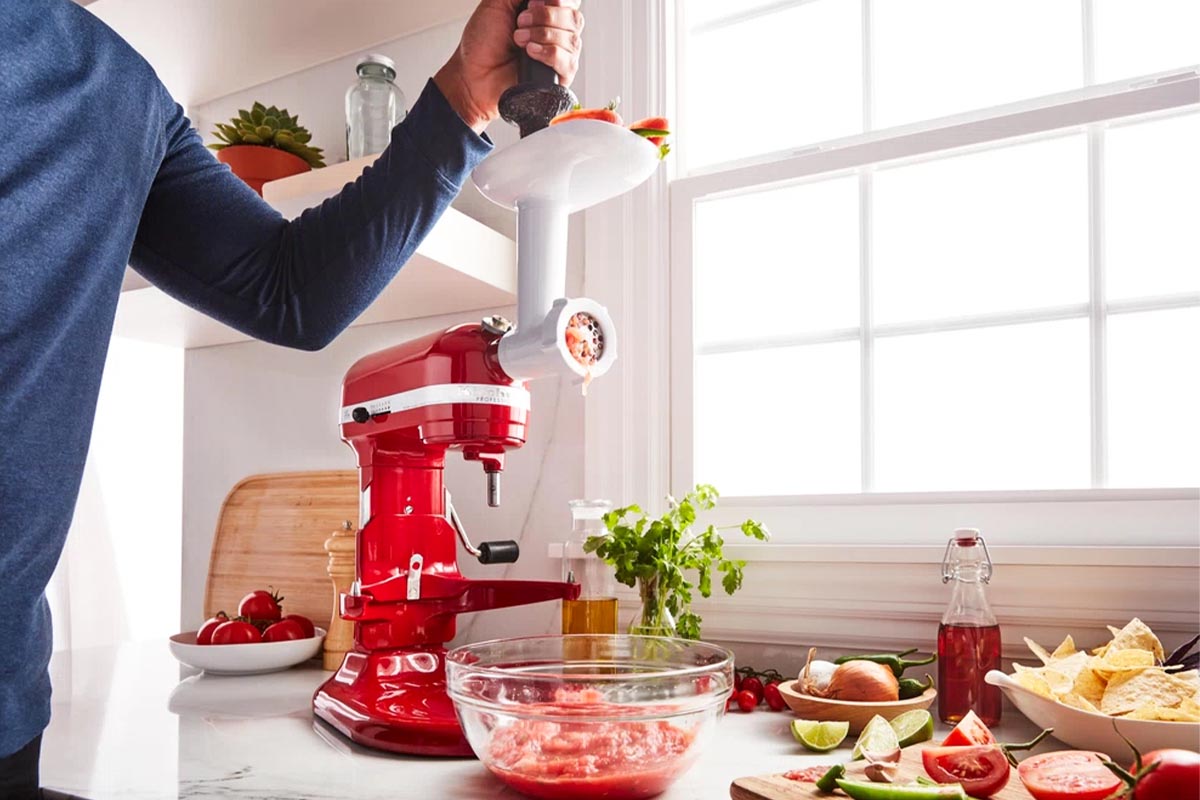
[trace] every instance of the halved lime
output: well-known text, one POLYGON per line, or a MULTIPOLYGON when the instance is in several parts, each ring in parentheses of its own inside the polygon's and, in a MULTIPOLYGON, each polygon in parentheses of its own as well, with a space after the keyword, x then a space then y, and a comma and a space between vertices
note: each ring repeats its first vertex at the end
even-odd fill
POLYGON ((863 756, 864 751, 879 754, 887 754, 899 749, 899 740, 896 732, 885 718, 879 715, 875 715, 862 730, 855 744, 852 754, 852 759, 857 759, 863 756))
POLYGON ((929 711, 922 709, 915 709, 903 713, 891 720, 890 724, 896 734, 901 748, 914 744, 932 739, 934 730, 934 721, 929 711))
POLYGON ((806 748, 816 752, 826 752, 836 749, 845 739, 849 730, 849 723, 844 721, 793 720, 791 727, 794 738, 806 748))

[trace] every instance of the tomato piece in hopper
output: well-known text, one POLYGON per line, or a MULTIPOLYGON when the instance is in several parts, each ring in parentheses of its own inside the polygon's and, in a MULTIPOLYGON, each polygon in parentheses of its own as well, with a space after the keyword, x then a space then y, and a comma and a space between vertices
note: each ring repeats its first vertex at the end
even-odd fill
POLYGON ((569 353, 586 370, 583 385, 583 395, 587 395, 587 388, 592 378, 591 368, 598 362, 603 350, 603 342, 595 320, 591 315, 581 312, 573 315, 568 321, 564 334, 565 343, 569 353))
POLYGON ((604 703, 599 692, 560 692, 555 695, 555 702, 523 707, 523 711, 541 716, 567 715, 581 721, 561 721, 522 719, 495 731, 491 740, 489 768, 511 787, 528 796, 553 800, 600 797, 610 800, 638 800, 662 793, 691 762, 685 756, 695 735, 664 721, 587 721, 628 711, 628 707, 604 703))

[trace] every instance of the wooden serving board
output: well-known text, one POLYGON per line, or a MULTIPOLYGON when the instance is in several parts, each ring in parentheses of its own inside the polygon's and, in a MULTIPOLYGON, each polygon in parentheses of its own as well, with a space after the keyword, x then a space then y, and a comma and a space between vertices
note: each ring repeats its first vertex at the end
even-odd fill
POLYGON ((336 602, 327 567, 326 540, 347 521, 356 527, 358 515, 358 479, 355 470, 266 474, 247 477, 233 488, 222 506, 212 547, 204 603, 205 618, 223 610, 234 616, 240 599, 252 590, 273 586, 283 597, 283 613, 299 613, 312 619, 317 626, 328 628, 336 602))
MULTIPOLYGON (((781 774, 749 777, 736 779, 730 786, 730 795, 733 800, 834 800, 847 798, 843 793, 827 794, 818 791, 813 783, 796 781, 785 778, 781 774)), ((921 762, 921 752, 927 745, 916 745, 907 748, 903 751, 896 783, 906 783, 925 773, 921 762)), ((1015 769, 1006 787, 992 796, 992 800, 1034 800, 1016 776, 1015 769)), ((855 762, 847 766, 847 780, 866 780, 862 772, 866 762, 855 762)), ((830 766, 840 761, 835 757, 829 760, 830 766)))

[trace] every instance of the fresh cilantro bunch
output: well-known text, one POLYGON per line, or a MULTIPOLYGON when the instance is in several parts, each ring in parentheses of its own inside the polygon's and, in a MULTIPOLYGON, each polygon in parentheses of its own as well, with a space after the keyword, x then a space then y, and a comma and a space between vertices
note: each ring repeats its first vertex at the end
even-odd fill
POLYGON ((691 610, 694 589, 706 598, 711 596, 714 573, 720 573, 723 590, 730 596, 742 586, 745 561, 724 558, 723 550, 724 540, 719 531, 737 528, 747 537, 765 541, 770 536, 763 525, 750 518, 738 525, 718 527, 710 524, 699 532, 692 530, 698 511, 709 511, 715 507, 719 494, 713 486, 701 483, 680 500, 668 497, 669 508, 660 518, 652 519, 636 505, 616 509, 603 516, 608 533, 587 538, 585 552, 594 553, 615 568, 617 580, 624 585, 639 588, 643 603, 641 625, 650 628, 669 628, 669 619, 674 620, 676 635, 688 639, 699 639, 702 618, 691 610), (697 574, 697 584, 688 579, 691 573, 697 574))

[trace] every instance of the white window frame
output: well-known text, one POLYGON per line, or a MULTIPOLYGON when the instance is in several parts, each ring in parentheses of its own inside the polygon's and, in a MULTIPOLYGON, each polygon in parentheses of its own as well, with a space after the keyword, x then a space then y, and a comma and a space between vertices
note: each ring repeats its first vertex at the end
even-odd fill
MULTIPOLYGON (((1139 584, 1117 586, 1085 621, 1103 632, 1100 616, 1121 625, 1118 608, 1142 608, 1143 619, 1171 631, 1194 625, 1196 583, 1200 575, 1200 489, 1142 490, 1100 488, 1062 491, 915 493, 723 498, 716 521, 735 521, 752 515, 773 529, 769 544, 729 543, 728 552, 751 563, 753 592, 700 604, 706 636, 734 641, 837 644, 851 622, 854 641, 887 644, 908 642, 941 614, 940 583, 931 575, 950 530, 963 524, 983 528, 1000 566, 1014 566, 1013 582, 996 611, 1022 622, 1005 635, 1008 649, 1019 637, 1057 631, 1079 615, 1075 595, 1038 605, 1027 599, 1042 591, 1048 576, 1082 589, 1115 569, 1139 584), (871 598, 829 601, 831 571, 846 585, 879 580, 911 600, 898 604, 871 598), (1140 592, 1147 580, 1161 590, 1152 609, 1140 592)), ((589 496, 656 508, 654 501, 692 485, 692 213, 700 199, 851 173, 864 165, 917 159, 1005 141, 1088 130, 1091 179, 1100 176, 1100 126, 1200 104, 1200 75, 1176 70, 1169 74, 1101 86, 866 134, 681 175, 671 158, 645 187, 585 213, 585 291, 609 306, 623 341, 621 361, 590 390, 585 417, 585 488, 589 496)), ((680 112, 674 96, 675 44, 682 42, 671 0, 614 0, 588 8, 588 50, 581 86, 588 99, 621 96, 626 113, 680 112)), ((1100 232, 1092 226, 1091 304, 1030 314, 1087 315, 1093 330, 1102 330, 1100 232)), ((1108 304, 1107 313, 1200 305, 1200 296, 1108 304)), ((1093 425, 1103 426, 1103 373, 1093 369, 1093 425)), ((1104 362, 1104 336, 1095 334, 1092 365, 1104 362)), ((1103 487, 1103 452, 1095 453, 1092 477, 1103 487)), ((686 119, 676 141, 685 149, 686 119)))

